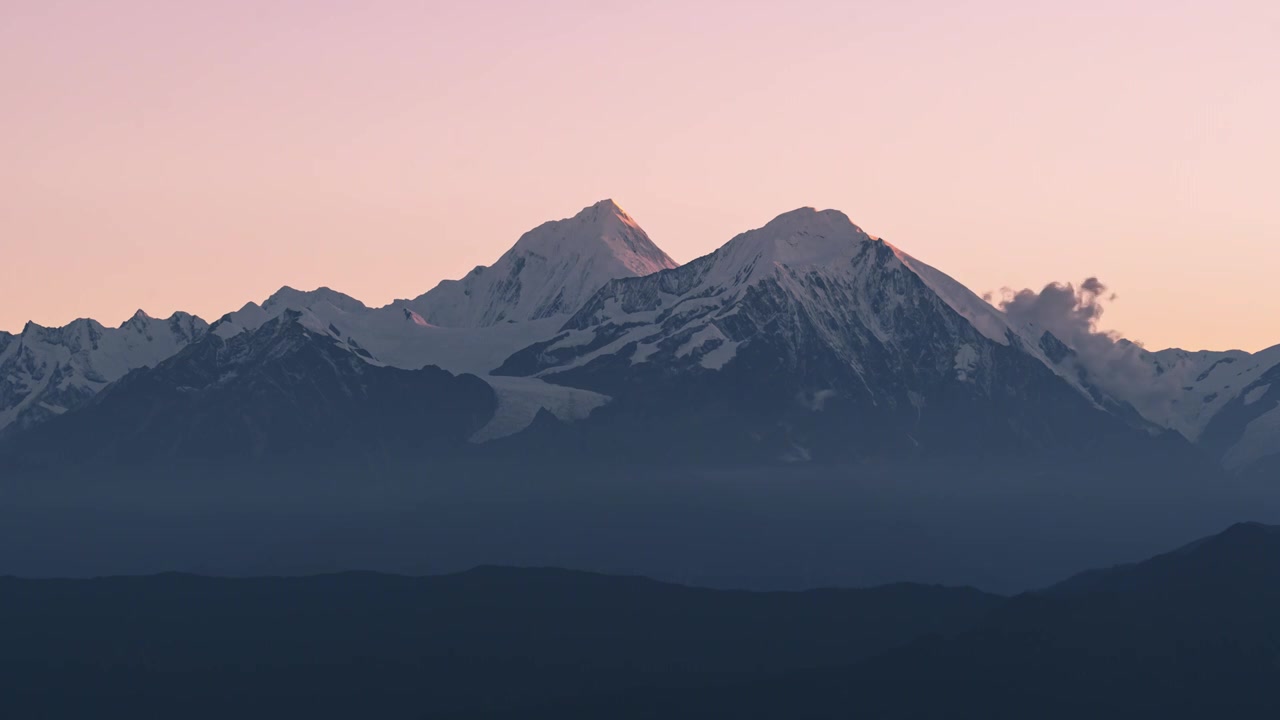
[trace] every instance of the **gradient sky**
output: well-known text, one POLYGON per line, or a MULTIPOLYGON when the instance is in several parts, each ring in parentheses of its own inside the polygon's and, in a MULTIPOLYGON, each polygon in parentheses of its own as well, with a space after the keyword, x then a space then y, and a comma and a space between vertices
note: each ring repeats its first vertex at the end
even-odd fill
POLYGON ((1119 294, 1103 322, 1152 347, 1261 349, 1280 338, 1280 2, 1238 1, 753 2, 749 0, 472 2, 1 0, 0 10, 0 329, 17 331, 27 319, 58 325, 82 315, 117 325, 139 307, 158 317, 183 308, 211 319, 285 285, 337 288, 374 305, 413 295, 497 258, 524 230, 611 196, 677 260, 687 261, 786 210, 805 205, 840 208, 858 223, 981 292, 1098 275, 1119 294))

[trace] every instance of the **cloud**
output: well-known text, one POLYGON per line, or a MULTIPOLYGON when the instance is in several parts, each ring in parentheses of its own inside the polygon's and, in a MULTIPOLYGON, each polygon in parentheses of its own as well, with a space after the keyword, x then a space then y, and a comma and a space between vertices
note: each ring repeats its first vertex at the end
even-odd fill
POLYGON ((1077 286, 1071 283, 1050 283, 1039 291, 1004 289, 996 306, 1017 324, 1034 328, 1038 332, 1048 331, 1076 353, 1074 357, 1062 361, 1076 365, 1086 380, 1114 397, 1128 401, 1148 417, 1165 412, 1176 399, 1179 390, 1173 380, 1157 374, 1140 344, 1126 341, 1117 332, 1099 329, 1099 323, 1107 304, 1118 298, 1098 277, 1089 277, 1077 286))
POLYGON ((1050 283, 1038 292, 1030 289, 1014 291, 1006 287, 998 307, 1018 323, 1034 326, 1051 332, 1061 340, 1079 351, 1076 341, 1086 346, 1113 344, 1119 339, 1115 334, 1098 330, 1098 322, 1104 311, 1103 299, 1108 289, 1097 277, 1089 277, 1077 287, 1070 283, 1050 283))

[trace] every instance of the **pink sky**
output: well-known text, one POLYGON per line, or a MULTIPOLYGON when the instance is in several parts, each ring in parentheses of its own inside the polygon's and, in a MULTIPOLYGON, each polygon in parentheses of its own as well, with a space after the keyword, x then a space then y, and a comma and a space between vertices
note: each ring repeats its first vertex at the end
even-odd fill
POLYGON ((1085 2, 804 2, 698 1, 399 2, 310 0, 219 2, 4 0, 0 19, 0 329, 17 331, 27 319, 57 325, 83 315, 116 325, 140 307, 159 317, 181 308, 211 319, 287 284, 306 289, 325 284, 375 305, 410 296, 497 258, 524 230, 612 196, 678 261, 690 260, 782 212, 803 205, 840 208, 864 228, 949 273, 978 292, 1098 275, 1118 292, 1105 323, 1152 347, 1260 349, 1280 340, 1280 4, 1273 0, 1085 2))

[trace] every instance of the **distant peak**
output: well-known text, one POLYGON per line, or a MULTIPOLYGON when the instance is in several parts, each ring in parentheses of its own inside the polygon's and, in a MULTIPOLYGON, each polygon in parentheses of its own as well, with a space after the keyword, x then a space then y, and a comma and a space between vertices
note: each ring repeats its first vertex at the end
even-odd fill
POLYGON ((571 233, 583 239, 591 239, 635 232, 644 234, 639 224, 612 199, 605 199, 584 208, 570 218, 546 222, 523 235, 517 243, 517 248, 531 236, 543 235, 549 232, 571 233))
POLYGON ((517 254, 530 253, 546 258, 566 259, 587 256, 599 256, 627 268, 614 276, 642 275, 673 267, 677 264, 651 241, 642 228, 611 199, 605 199, 585 208, 571 218, 546 222, 521 236, 511 250, 517 254))
POLYGON ((102 325, 95 320, 88 318, 77 318, 62 326, 45 326, 30 320, 25 324, 22 332, 24 335, 28 333, 35 333, 39 335, 46 333, 63 333, 71 331, 82 331, 87 328, 91 331, 104 329, 102 325))
POLYGON ((153 320, 145 311, 139 309, 127 320, 121 324, 120 328, 135 328, 141 331, 153 320))
POLYGON ((620 221, 624 225, 639 229, 634 220, 612 199, 605 199, 586 207, 572 217, 563 220, 544 223, 543 227, 566 223, 576 225, 600 225, 608 223, 616 223, 620 221))
POLYGON ((410 306, 429 323, 449 327, 480 327, 503 322, 537 320, 556 315, 569 315, 605 284, 617 278, 644 276, 678 266, 613 199, 607 198, 584 208, 572 217, 546 222, 524 233, 492 266, 475 268, 460 281, 444 281, 430 292, 412 301, 410 306))
POLYGON ((129 319, 127 322, 135 324, 146 324, 152 322, 154 319, 142 309, 138 309, 129 319))
POLYGON ((348 312, 357 312, 367 309, 363 303, 347 295, 324 286, 311 291, 301 291, 289 286, 283 286, 263 303, 262 308, 268 311, 273 311, 281 308, 294 309, 304 309, 311 305, 326 301, 339 309, 348 312))
POLYGON ((307 293, 296 289, 288 285, 284 285, 266 299, 261 305, 265 310, 279 305, 286 304, 296 299, 305 297, 307 293))

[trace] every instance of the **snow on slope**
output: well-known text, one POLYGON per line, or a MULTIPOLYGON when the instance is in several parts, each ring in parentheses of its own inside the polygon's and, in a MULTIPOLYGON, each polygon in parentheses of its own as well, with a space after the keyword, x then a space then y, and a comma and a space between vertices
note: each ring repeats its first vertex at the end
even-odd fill
POLYGON ((499 407, 494 419, 472 438, 474 442, 482 442, 519 432, 532 423, 539 410, 544 408, 563 421, 581 420, 608 400, 605 396, 582 390, 552 385, 534 378, 492 378, 488 373, 518 349, 553 334, 561 318, 555 318, 478 328, 448 328, 424 324, 419 317, 403 308, 391 307, 350 313, 326 301, 303 308, 302 324, 317 333, 329 335, 372 363, 413 370, 432 364, 455 374, 470 373, 482 377, 498 393, 499 407))
MULTIPOLYGON (((1005 315, 956 280, 895 247, 890 245, 900 260, 956 312, 966 319, 985 337, 1003 345, 1008 345, 1010 333, 1017 334, 1005 315)), ((1030 347, 1038 347, 1038 340, 1024 337, 1030 347)))
POLYGON ((470 373, 482 376, 506 358, 511 348, 543 337, 554 330, 559 320, 554 318, 526 323, 510 323, 483 329, 438 327, 425 322, 421 317, 403 307, 368 308, 355 299, 327 288, 303 292, 286 286, 261 304, 249 303, 239 310, 225 315, 210 330, 223 338, 252 331, 289 309, 303 313, 300 322, 315 333, 330 336, 370 362, 401 368, 416 369, 433 364, 452 373, 470 373))
POLYGON ((554 386, 534 378, 492 378, 489 374, 515 351, 551 336, 584 301, 612 279, 645 275, 677 266, 617 204, 609 199, 588 207, 572 218, 545 223, 523 235, 493 266, 477 268, 461 280, 448 280, 414 300, 402 300, 375 310, 348 296, 326 288, 305 292, 285 287, 261 304, 251 303, 217 321, 211 331, 224 338, 255 329, 290 309, 303 313, 299 321, 313 332, 331 337, 371 363, 413 369, 433 364, 454 373, 471 373, 486 378, 499 394, 500 405, 497 418, 474 439, 481 441, 516 432, 528 426, 543 407, 564 421, 581 419, 608 400, 605 396, 577 389, 554 386))
POLYGON ((480 443, 518 433, 531 425, 541 409, 546 409, 558 418, 566 421, 584 419, 594 410, 609 402, 607 396, 585 390, 555 385, 533 378, 486 376, 486 380, 498 395, 499 410, 488 424, 471 437, 471 442, 480 443))
MULTIPOLYGON (((849 289, 876 285, 865 273, 883 273, 885 268, 860 260, 869 244, 889 247, 899 264, 918 277, 940 300, 971 324, 979 334, 1006 347, 1016 339, 1020 347, 1094 402, 1079 380, 1051 361, 1029 329, 1015 328, 1001 312, 950 277, 889 244, 864 232, 840 211, 802 208, 780 215, 761 228, 738 235, 715 252, 641 284, 654 286, 631 299, 608 287, 565 325, 569 335, 549 350, 566 350, 574 346, 589 346, 598 340, 594 327, 603 323, 629 327, 607 344, 597 346, 560 367, 544 369, 541 375, 579 366, 637 343, 631 363, 648 362, 662 341, 687 327, 681 318, 701 321, 712 311, 730 305, 750 287, 768 279, 790 289, 788 296, 805 305, 813 317, 827 318, 827 328, 853 313, 882 341, 892 341, 892 331, 875 326, 875 312, 857 311, 856 304, 867 301, 849 289), (809 292, 814 282, 823 283, 827 289, 846 288, 835 293, 809 292), (661 324, 662 332, 655 332, 652 324, 661 324)), ((740 343, 723 336, 706 349, 713 354, 700 363, 711 370, 725 366, 740 343)), ((972 349, 955 348, 966 360, 956 368, 958 376, 972 376, 972 349)), ((839 347, 841 328, 826 333, 829 341, 839 347)), ((847 361, 857 367, 856 352, 849 350, 847 361)), ((732 322, 719 315, 712 323, 732 322)))
MULTIPOLYGON (((1197 440, 1214 416, 1231 401, 1256 382, 1264 373, 1280 364, 1280 344, 1253 354, 1238 350, 1224 351, 1189 351, 1178 349, 1168 349, 1155 352, 1143 352, 1141 356, 1151 364, 1151 384, 1159 383, 1173 394, 1171 401, 1152 409, 1152 421, 1178 431, 1191 440, 1197 440)), ((1280 450, 1280 433, 1275 440, 1275 447, 1280 450)))
MULTIPOLYGON (((1078 391, 1091 398, 1095 405, 1100 405, 1098 394, 1106 394, 1096 387, 1086 387, 1079 376, 1070 366, 1056 362, 1045 350, 1045 333, 1043 329, 1015 323, 1004 313, 951 277, 893 246, 889 245, 901 261, 950 307, 969 322, 981 334, 992 341, 1008 346, 1014 337, 1022 351, 1034 357, 1078 391)), ((1132 398, 1110 398, 1128 403, 1132 398)))
POLYGON ((478 267, 461 280, 447 280, 417 299, 395 303, 417 313, 432 325, 452 327, 484 327, 506 322, 521 322, 571 314, 597 290, 611 279, 645 275, 677 266, 613 200, 604 200, 567 219, 545 223, 523 235, 516 244, 490 267, 478 267))
MULTIPOLYGON (((1138 355, 1150 365, 1150 375, 1146 382, 1130 383, 1127 388, 1112 391, 1118 400, 1129 403, 1147 420, 1160 427, 1176 431, 1194 443, 1217 413, 1266 372, 1280 364, 1279 345, 1253 354, 1238 350, 1193 352, 1177 349, 1150 352, 1138 349, 1138 355)), ((953 279, 895 248, 901 259, 945 301, 990 339, 1007 344, 1009 335, 1018 335, 1024 348, 1074 385, 1081 387, 1079 379, 1048 357, 1041 347, 1041 329, 1015 324, 1006 315, 953 279)), ((1280 450, 1280 431, 1271 441, 1272 450, 1280 450)), ((1255 431, 1253 446, 1259 447, 1255 431)))
POLYGON ((1149 374, 1143 381, 1132 384, 1132 392, 1144 398, 1154 398, 1157 402, 1134 401, 1152 420, 1222 454, 1223 466, 1230 470, 1242 469, 1270 455, 1280 454, 1280 414, 1275 411, 1273 385, 1280 374, 1280 345, 1254 353, 1239 351, 1190 351, 1171 349, 1153 352, 1137 349, 1137 356, 1148 365, 1149 374))
MULTIPOLYGON (((1178 432, 1192 442, 1198 441, 1208 425, 1231 401, 1251 391, 1256 402, 1267 389, 1258 379, 1280 364, 1280 345, 1252 354, 1242 351, 1188 351, 1177 349, 1150 352, 1121 339, 1120 350, 1129 350, 1149 366, 1146 378, 1129 378, 1125 383, 1108 383, 1109 389, 1105 394, 1130 405, 1152 425, 1178 432)), ((1000 335, 1017 335, 1025 348, 1074 385, 1081 388, 1080 378, 1067 371, 1071 363, 1059 364, 1047 356, 1037 339, 1042 329, 1015 324, 1004 314, 952 279, 899 251, 899 256, 941 297, 989 338, 1000 341, 1000 335)), ((1253 421, 1239 444, 1228 451, 1225 461, 1229 467, 1240 467, 1266 454, 1280 451, 1280 426, 1273 415, 1253 421)), ((1093 386, 1093 392, 1103 392, 1093 386)))
MULTIPOLYGON (((657 346, 669 338, 679 338, 681 358, 692 355, 705 367, 721 367, 732 359, 737 343, 724 334, 726 323, 733 322, 721 313, 753 286, 772 279, 790 285, 803 284, 808 273, 847 273, 862 244, 872 239, 837 211, 804 208, 780 215, 764 227, 738 235, 716 251, 679 268, 636 281, 627 279, 608 284, 565 324, 566 337, 548 349, 569 357, 563 365, 546 368, 542 374, 584 365, 598 357, 611 355, 635 343, 631 363, 649 362, 657 346), (601 326, 612 340, 601 344, 601 326), (704 362, 703 354, 717 352, 711 360, 704 362), (692 346, 694 335, 704 340, 692 346), (711 338, 712 327, 719 337, 711 338)), ((847 307, 833 308, 811 308, 819 315, 837 317, 851 310, 847 307)))
POLYGON ((312 333, 329 337, 372 364, 411 369, 434 365, 455 374, 468 373, 480 376, 493 386, 499 397, 498 413, 472 440, 482 442, 518 432, 530 424, 543 407, 564 422, 582 419, 608 399, 595 393, 556 386, 531 378, 489 378, 489 372, 516 350, 553 334, 563 318, 553 317, 540 320, 475 328, 440 327, 429 324, 408 308, 396 305, 370 309, 355 299, 325 288, 305 293, 286 287, 261 304, 250 303, 237 312, 229 313, 212 326, 212 332, 224 338, 253 330, 289 309, 302 313, 298 321, 312 333))
POLYGON ((592 430, 693 447, 704 422, 708 441, 736 456, 797 460, 961 452, 1003 452, 1012 447, 1061 448, 1070 452, 1099 447, 1145 448, 1147 429, 1112 411, 1053 367, 1038 345, 1008 327, 999 313, 949 278, 862 231, 839 211, 805 208, 782 214, 762 227, 737 235, 716 251, 680 267, 643 277, 612 280, 565 323, 558 334, 516 352, 496 372, 502 376, 531 377, 611 395, 615 399, 592 430), (677 437, 664 426, 688 428, 677 437), (638 422, 658 416, 671 422, 638 422))
POLYGON ((0 429, 13 425, 24 427, 78 407, 107 385, 135 369, 154 365, 171 356, 204 333, 209 325, 199 318, 185 313, 176 313, 166 320, 151 318, 140 310, 118 328, 108 328, 91 319, 80 319, 60 328, 47 328, 29 322, 21 333, 0 344, 0 429))

